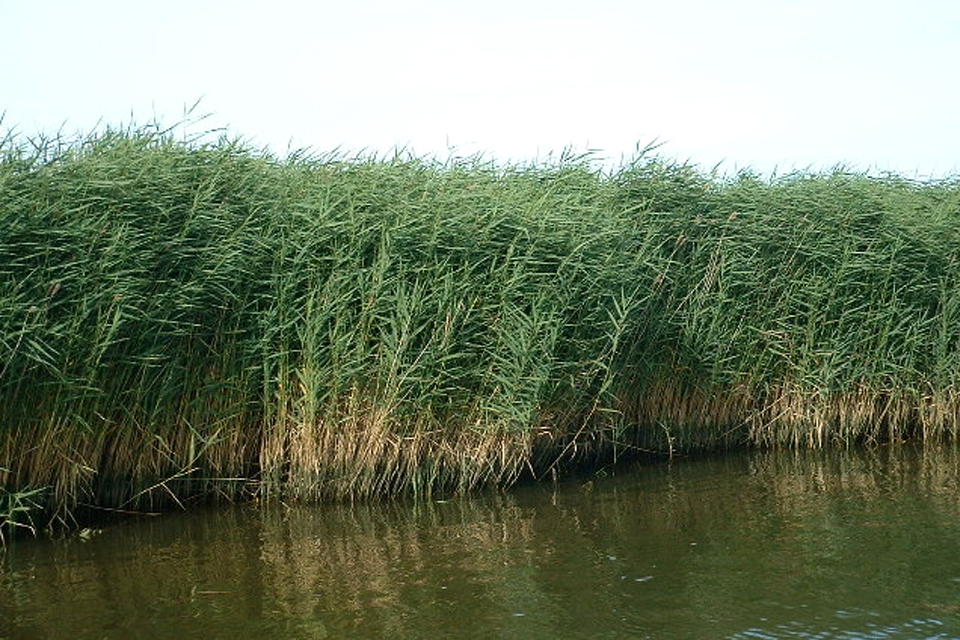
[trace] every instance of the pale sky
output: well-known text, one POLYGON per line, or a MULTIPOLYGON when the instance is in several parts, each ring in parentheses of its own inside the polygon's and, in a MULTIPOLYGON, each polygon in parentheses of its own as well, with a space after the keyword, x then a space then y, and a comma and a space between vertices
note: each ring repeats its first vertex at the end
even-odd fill
POLYGON ((957 175, 960 161, 960 0, 610 0, 340 1, 0 0, 0 128, 25 134, 88 131, 101 122, 113 125, 159 121, 172 125, 199 99, 196 113, 212 114, 194 129, 220 127, 281 155, 290 147, 384 154, 400 146, 416 154, 441 158, 478 153, 501 162, 542 159, 570 148, 616 163, 639 147, 658 140, 660 156, 729 171, 750 167, 762 173, 843 165, 862 171, 892 171, 912 177, 957 175))

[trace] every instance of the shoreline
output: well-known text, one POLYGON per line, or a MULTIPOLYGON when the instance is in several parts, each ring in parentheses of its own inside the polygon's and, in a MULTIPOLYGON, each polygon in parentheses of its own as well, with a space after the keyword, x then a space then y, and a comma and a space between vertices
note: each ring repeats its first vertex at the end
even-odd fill
POLYGON ((200 495, 292 500, 354 499, 394 494, 469 490, 644 451, 666 456, 702 449, 748 446, 812 446, 958 437, 960 424, 960 183, 836 173, 762 179, 748 172, 725 178, 642 155, 617 170, 600 170, 581 158, 555 164, 505 167, 481 161, 318 157, 280 160, 230 140, 184 143, 147 131, 121 131, 33 146, 6 139, 0 157, 0 524, 80 526, 73 515, 85 507, 153 511, 200 495))

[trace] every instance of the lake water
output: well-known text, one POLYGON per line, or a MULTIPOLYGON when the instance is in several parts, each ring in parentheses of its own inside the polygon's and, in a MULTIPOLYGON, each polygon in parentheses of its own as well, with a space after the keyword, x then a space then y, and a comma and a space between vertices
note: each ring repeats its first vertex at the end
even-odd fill
POLYGON ((18 540, 0 560, 0 639, 168 639, 477 638, 818 638, 960 638, 960 453, 956 448, 892 446, 845 451, 740 453, 624 467, 557 483, 545 483, 442 500, 303 507, 220 507, 114 524, 86 539, 18 540))

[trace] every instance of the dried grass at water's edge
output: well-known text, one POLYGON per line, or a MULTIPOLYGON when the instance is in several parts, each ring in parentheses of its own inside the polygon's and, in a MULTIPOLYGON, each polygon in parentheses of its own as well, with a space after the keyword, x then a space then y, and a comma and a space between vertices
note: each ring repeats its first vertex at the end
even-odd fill
POLYGON ((4 439, 2 453, 9 466, 2 480, 16 478, 27 486, 49 486, 56 519, 74 527, 73 512, 96 506, 132 513, 184 506, 191 498, 217 496, 232 500, 277 498, 286 501, 351 500, 390 495, 467 491, 485 485, 509 485, 524 475, 539 477, 573 466, 595 466, 640 455, 667 458, 695 451, 744 446, 822 446, 860 442, 882 442, 919 436, 931 440, 956 434, 948 430, 960 420, 960 402, 955 394, 943 394, 940 399, 911 397, 881 398, 866 391, 830 397, 779 391, 768 395, 762 403, 742 390, 713 393, 661 383, 613 411, 557 426, 543 423, 539 428, 516 431, 450 423, 413 426, 396 421, 386 411, 369 408, 335 418, 307 422, 291 419, 262 430, 256 425, 220 425, 217 441, 198 451, 195 432, 184 426, 160 438, 144 429, 115 430, 110 437, 80 437, 64 423, 43 429, 44 438, 20 431, 4 439))

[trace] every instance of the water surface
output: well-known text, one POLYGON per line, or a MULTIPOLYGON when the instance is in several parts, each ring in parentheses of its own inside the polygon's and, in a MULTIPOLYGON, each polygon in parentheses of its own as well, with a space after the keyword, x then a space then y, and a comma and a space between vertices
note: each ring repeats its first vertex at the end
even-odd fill
POLYGON ((960 638, 960 453, 955 448, 894 446, 851 451, 742 453, 619 468, 601 474, 445 500, 305 507, 221 507, 115 524, 86 540, 20 541, 5 554, 0 571, 0 640, 171 638, 282 638, 286 640, 333 638, 960 638))

